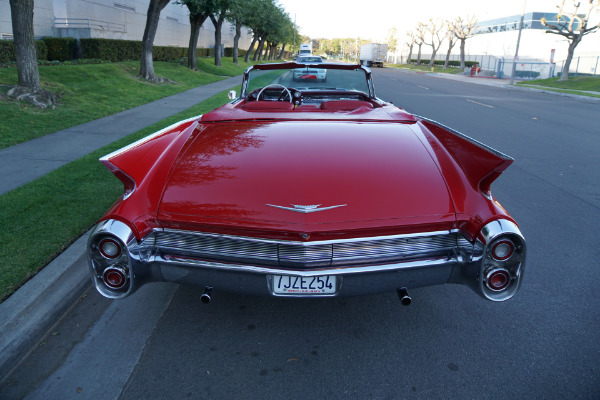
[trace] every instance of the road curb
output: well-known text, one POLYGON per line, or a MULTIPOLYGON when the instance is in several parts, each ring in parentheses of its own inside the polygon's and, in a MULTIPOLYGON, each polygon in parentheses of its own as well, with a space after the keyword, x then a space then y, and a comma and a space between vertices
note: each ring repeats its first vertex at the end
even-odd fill
POLYGON ((0 305, 0 380, 2 380, 18 362, 35 344, 44 334, 61 316, 91 283, 87 266, 86 251, 87 238, 91 232, 87 232, 55 259, 0 305))

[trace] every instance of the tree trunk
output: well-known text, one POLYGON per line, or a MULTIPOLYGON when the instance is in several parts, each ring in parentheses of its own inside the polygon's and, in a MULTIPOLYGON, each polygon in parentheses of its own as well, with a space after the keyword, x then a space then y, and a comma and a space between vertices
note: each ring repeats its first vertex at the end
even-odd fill
POLYGON ((463 72, 465 68, 465 47, 466 39, 460 38, 461 43, 460 46, 460 67, 463 72))
POLYGON ((411 44, 409 48, 409 52, 408 57, 406 64, 410 64, 411 62, 412 55, 413 49, 413 45, 411 44))
POLYGON ((41 89, 34 36, 33 19, 34 0, 10 0, 11 15, 15 50, 17 64, 18 86, 8 91, 8 96, 20 100, 25 100, 38 107, 45 108, 54 104, 55 100, 53 93, 41 89))
POLYGON ((152 47, 156 34, 161 10, 168 4, 170 0, 151 0, 148 7, 146 24, 142 41, 142 46, 140 68, 140 76, 149 81, 160 81, 161 79, 157 78, 154 72, 152 54, 152 47))
POLYGON ((241 34, 241 30, 242 26, 241 22, 237 21, 236 20, 235 27, 235 34, 233 44, 233 63, 239 65, 238 56, 239 38, 240 40, 241 34))
POLYGON ((583 35, 579 35, 573 39, 573 40, 569 45, 568 50, 568 54, 563 67, 559 81, 564 81, 568 80, 569 76, 569 71, 570 67, 574 54, 575 49, 581 40, 583 35))
POLYGON ((285 50, 286 44, 282 44, 282 47, 280 52, 277 58, 277 59, 281 60, 283 57, 285 50))
POLYGON ((421 61, 421 52, 422 44, 419 44, 418 47, 417 65, 417 66, 420 65, 421 61))
POLYGON ((448 50, 446 55, 445 62, 443 68, 444 70, 448 68, 450 55, 451 55, 451 52, 455 44, 453 37, 450 37, 448 43, 448 50))
POLYGON ((14 41, 17 63, 18 81, 18 85, 24 87, 29 88, 32 92, 41 90, 34 37, 33 24, 33 8, 34 4, 33 0, 10 0, 11 14, 12 20, 14 41))
POLYGON ((429 63, 429 67, 433 67, 435 63, 435 58, 437 53, 437 49, 433 48, 431 58, 429 63))
POLYGON ((452 48, 450 47, 447 52, 444 65, 443 68, 444 70, 448 68, 449 62, 449 60, 451 53, 452 48))
POLYGON ((199 31, 206 19, 207 15, 202 15, 192 16, 191 13, 189 17, 191 29, 190 38, 187 55, 188 59, 188 68, 192 69, 197 71, 197 57, 196 52, 198 39, 199 35, 199 31))
POLYGON ((247 51, 244 61, 247 63, 249 63, 250 58, 251 54, 254 50, 254 46, 256 43, 257 39, 257 35, 255 34, 254 33, 252 41, 247 51))
POLYGON ((211 14, 210 17, 213 24, 215 28, 215 35, 214 33, 215 39, 214 52, 215 66, 222 66, 221 57, 221 30, 225 17, 224 15, 219 15, 218 19, 211 14))
POLYGON ((270 44, 268 52, 268 56, 267 56, 266 60, 272 60, 274 55, 275 46, 274 44, 270 44))
POLYGON ((253 61, 257 61, 257 59, 262 51, 262 49, 264 42, 264 38, 261 37, 259 40, 259 43, 257 48, 253 56, 253 61))

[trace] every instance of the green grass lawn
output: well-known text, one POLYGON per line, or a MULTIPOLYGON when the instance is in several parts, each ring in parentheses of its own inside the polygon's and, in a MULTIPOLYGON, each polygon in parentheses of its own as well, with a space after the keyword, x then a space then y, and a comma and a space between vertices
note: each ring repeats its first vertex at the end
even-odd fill
POLYGON ((432 68, 427 65, 419 65, 419 66, 411 64, 386 64, 387 67, 403 69, 421 72, 447 73, 452 74, 458 74, 462 72, 461 68, 449 67, 443 70, 443 66, 434 66, 432 72, 432 68))
POLYGON ((560 81, 556 78, 523 81, 518 83, 520 85, 534 85, 541 86, 569 91, 572 93, 577 93, 575 91, 585 91, 600 92, 600 77, 580 76, 572 76, 566 81, 560 81))
POLYGON ((26 103, 8 100, 5 95, 11 85, 16 85, 17 81, 16 67, 0 68, 0 149, 7 147, 73 126, 109 115, 202 85, 220 80, 225 76, 233 76, 241 74, 250 64, 241 63, 237 65, 233 64, 231 58, 223 58, 223 67, 215 67, 213 58, 199 58, 198 63, 200 71, 193 71, 177 63, 161 62, 154 62, 155 72, 160 76, 175 82, 171 83, 154 84, 138 79, 139 61, 96 64, 63 64, 39 67, 42 86, 60 96, 59 104, 55 110, 40 110, 26 103))
POLYGON ((0 301, 4 300, 85 232, 90 229, 123 192, 123 185, 97 160, 102 156, 174 123, 180 120, 202 114, 228 102, 227 92, 223 92, 191 108, 137 132, 66 165, 32 182, 0 196, 0 244, 0 301))

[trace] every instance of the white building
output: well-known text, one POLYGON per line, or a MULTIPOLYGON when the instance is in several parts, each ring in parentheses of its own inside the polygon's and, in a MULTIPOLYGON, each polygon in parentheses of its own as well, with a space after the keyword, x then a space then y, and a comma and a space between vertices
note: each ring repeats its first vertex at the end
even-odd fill
MULTIPOLYGON (((39 37, 47 36, 85 38, 104 38, 134 40, 142 40, 149 0, 34 0, 34 36, 39 37)), ((171 2, 162 10, 154 45, 187 47, 189 42, 190 27, 187 7, 171 2)), ((0 0, 0 39, 12 39, 12 27, 9 0, 0 0)), ((201 29, 198 44, 199 48, 214 48, 214 27, 208 18, 201 29)), ((233 47, 234 29, 225 21, 222 31, 222 44, 226 47, 233 47)), ((247 29, 243 29, 239 45, 240 49, 247 49, 252 39, 247 29)))

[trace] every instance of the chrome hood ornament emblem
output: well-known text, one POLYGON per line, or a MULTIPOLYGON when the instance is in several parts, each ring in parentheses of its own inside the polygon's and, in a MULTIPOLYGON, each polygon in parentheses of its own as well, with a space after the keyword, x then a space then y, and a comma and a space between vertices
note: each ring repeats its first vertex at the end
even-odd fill
POLYGON ((301 205, 289 204, 293 207, 288 207, 269 204, 265 205, 290 211, 302 213, 311 213, 319 211, 323 211, 332 209, 340 207, 346 206, 347 204, 324 207, 318 208, 321 206, 320 204, 316 205, 301 205))

